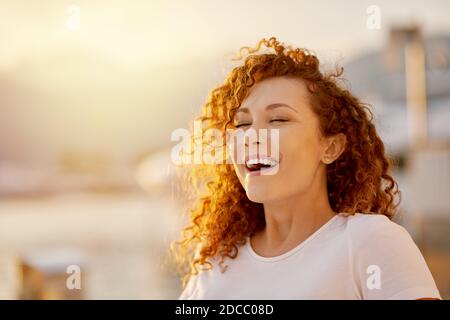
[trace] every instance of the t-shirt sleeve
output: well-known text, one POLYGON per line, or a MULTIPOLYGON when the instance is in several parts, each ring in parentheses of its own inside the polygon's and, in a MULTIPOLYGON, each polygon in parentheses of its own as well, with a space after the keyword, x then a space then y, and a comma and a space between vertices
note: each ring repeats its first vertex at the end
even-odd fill
POLYGON ((393 299, 400 300, 426 298, 441 298, 431 273, 420 251, 405 228, 391 221, 383 215, 373 215, 355 218, 349 223, 350 233, 350 255, 355 287, 362 299, 393 299))

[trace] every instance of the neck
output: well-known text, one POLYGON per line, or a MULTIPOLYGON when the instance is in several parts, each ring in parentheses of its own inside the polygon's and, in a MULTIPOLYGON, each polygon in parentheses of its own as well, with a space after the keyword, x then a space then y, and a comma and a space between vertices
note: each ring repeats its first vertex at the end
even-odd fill
POLYGON ((266 225, 259 235, 261 242, 271 248, 281 248, 290 247, 303 241, 329 220, 336 214, 330 206, 327 193, 325 173, 322 173, 304 193, 294 195, 288 198, 283 200, 264 203, 264 210, 266 225))

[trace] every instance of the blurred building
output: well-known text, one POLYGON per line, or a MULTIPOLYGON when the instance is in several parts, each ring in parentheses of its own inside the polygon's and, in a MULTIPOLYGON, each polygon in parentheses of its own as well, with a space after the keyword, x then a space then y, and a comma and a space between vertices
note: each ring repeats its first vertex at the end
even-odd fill
POLYGON ((391 38, 384 48, 364 54, 350 61, 346 66, 346 78, 350 81, 352 90, 362 101, 370 103, 373 107, 377 129, 385 142, 389 155, 397 161, 393 172, 399 184, 402 195, 402 202, 397 220, 408 229, 425 256, 443 297, 450 298, 450 124, 450 36, 446 35, 434 36, 423 39, 424 59, 424 88, 418 88, 426 93, 422 106, 426 112, 423 116, 423 125, 426 136, 423 144, 416 145, 411 143, 411 125, 407 123, 411 112, 407 94, 406 46, 408 45, 396 32, 391 32, 391 38))
MULTIPOLYGON (((353 92, 364 101, 372 104, 376 113, 377 127, 391 154, 401 155, 406 153, 408 144, 405 62, 404 55, 404 47, 400 46, 392 54, 387 43, 385 48, 365 53, 349 61, 345 66, 344 77, 349 80, 353 92)), ((424 39, 426 54, 426 72, 428 115, 429 143, 448 143, 450 139, 450 79, 450 35, 445 35, 428 37, 424 39)))
POLYGON ((170 167, 170 152, 149 153, 134 164, 124 164, 109 158, 110 163, 96 157, 71 157, 51 170, 28 170, 17 165, 9 167, 4 166, 1 174, 3 190, 0 194, 0 299, 164 299, 177 297, 180 284, 168 254, 169 243, 176 238, 181 223, 180 204, 173 195, 172 174, 170 167), (70 276, 66 269, 71 265, 80 266, 82 289, 67 289, 67 281, 70 276))

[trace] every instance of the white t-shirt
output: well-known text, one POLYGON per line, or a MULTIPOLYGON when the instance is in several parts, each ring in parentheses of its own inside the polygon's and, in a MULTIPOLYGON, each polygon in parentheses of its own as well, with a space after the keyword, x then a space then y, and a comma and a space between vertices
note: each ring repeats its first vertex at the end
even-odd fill
POLYGON ((239 247, 236 259, 226 258, 224 264, 229 266, 222 274, 217 259, 208 259, 214 266, 209 270, 200 270, 199 274, 191 277, 186 287, 178 299, 307 299, 398 299, 441 298, 432 276, 419 250, 407 231, 401 226, 391 221, 382 214, 358 214, 348 217, 340 215, 335 216, 299 245, 285 253, 274 257, 262 257, 253 250, 247 237, 247 243, 239 247))

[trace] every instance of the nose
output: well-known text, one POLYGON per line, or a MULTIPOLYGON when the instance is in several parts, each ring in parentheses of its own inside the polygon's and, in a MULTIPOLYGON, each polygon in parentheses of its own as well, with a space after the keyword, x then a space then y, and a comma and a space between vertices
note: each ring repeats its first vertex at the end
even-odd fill
POLYGON ((249 139, 251 138, 247 136, 245 140, 245 146, 248 147, 250 146, 248 145, 257 145, 257 146, 261 144, 261 142, 259 140, 259 135, 257 135, 257 137, 255 141, 250 141, 250 142, 249 144, 249 140, 253 140, 254 139, 249 139))
POLYGON ((269 133, 269 129, 265 127, 256 125, 251 125, 253 126, 249 127, 246 133, 245 140, 245 145, 247 148, 251 147, 255 148, 259 148, 263 147, 269 143, 270 143, 269 133))

